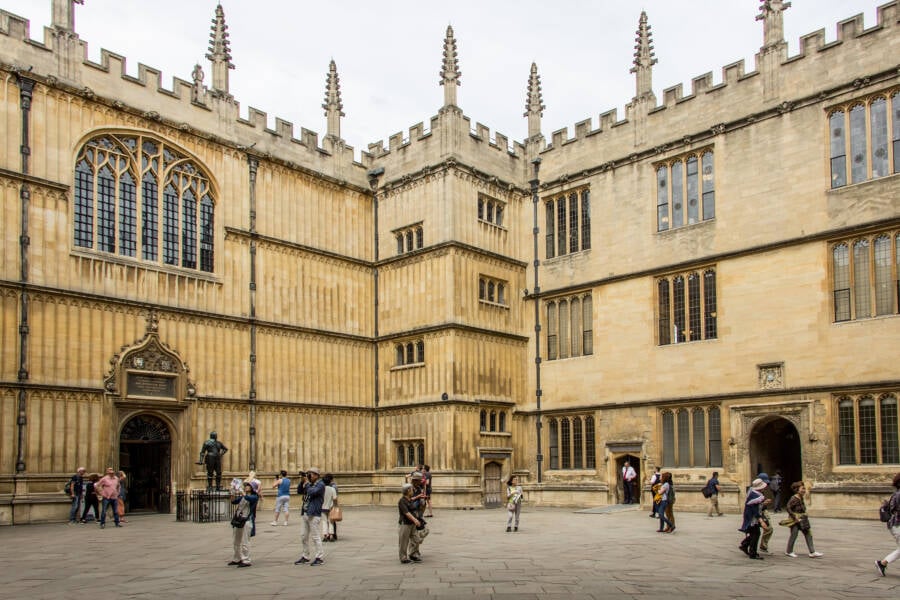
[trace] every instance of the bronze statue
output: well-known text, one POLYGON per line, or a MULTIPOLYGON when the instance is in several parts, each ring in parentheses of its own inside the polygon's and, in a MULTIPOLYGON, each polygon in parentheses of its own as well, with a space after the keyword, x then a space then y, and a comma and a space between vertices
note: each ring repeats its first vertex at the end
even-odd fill
POLYGON ((222 474, 221 460, 222 456, 228 451, 227 447, 221 442, 217 440, 217 432, 211 431, 209 439, 205 441, 201 449, 200 458, 197 464, 205 464, 207 472, 207 491, 212 490, 212 483, 213 473, 215 472, 216 485, 215 490, 221 492, 221 472, 222 474))

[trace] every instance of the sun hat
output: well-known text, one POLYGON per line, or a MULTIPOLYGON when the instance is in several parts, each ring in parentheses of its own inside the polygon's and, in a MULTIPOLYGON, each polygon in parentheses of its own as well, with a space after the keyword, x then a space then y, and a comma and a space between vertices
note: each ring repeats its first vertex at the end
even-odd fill
POLYGON ((753 490, 759 491, 763 489, 767 486, 766 482, 759 478, 758 478, 754 480, 753 481, 751 485, 751 486, 753 490))

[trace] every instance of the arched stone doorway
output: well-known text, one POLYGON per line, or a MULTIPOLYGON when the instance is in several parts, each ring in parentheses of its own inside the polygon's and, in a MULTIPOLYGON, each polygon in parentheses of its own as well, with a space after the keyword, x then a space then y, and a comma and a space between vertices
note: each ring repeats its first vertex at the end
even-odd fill
POLYGON ((753 429, 750 436, 750 481, 760 472, 765 472, 771 476, 778 470, 782 472, 784 484, 783 497, 787 497, 790 484, 802 479, 802 452, 799 434, 794 424, 788 419, 777 416, 772 416, 760 420, 753 429))
POLYGON ((126 504, 129 511, 170 512, 171 450, 171 433, 168 425, 160 418, 147 414, 134 416, 124 424, 120 436, 120 468, 126 473, 127 499, 126 504))

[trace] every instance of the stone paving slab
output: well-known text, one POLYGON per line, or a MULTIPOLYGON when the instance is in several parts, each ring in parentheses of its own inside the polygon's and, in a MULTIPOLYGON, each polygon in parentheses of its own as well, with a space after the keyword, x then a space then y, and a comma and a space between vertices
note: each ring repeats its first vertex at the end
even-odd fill
POLYGON ((678 514, 675 534, 656 534, 657 522, 632 507, 604 512, 526 507, 517 533, 505 533, 505 510, 439 511, 429 522, 432 532, 422 545, 423 563, 403 565, 397 559, 396 509, 385 507, 346 507, 338 542, 325 544, 326 564, 318 568, 292 565, 299 554, 300 523, 296 515, 289 527, 271 527, 265 514, 251 543, 252 568, 242 569, 225 566, 231 557, 231 532, 229 524, 177 523, 172 515, 131 515, 124 528, 44 524, 0 528, 0 589, 4 598, 57 599, 78 597, 158 600, 162 597, 208 599, 321 598, 446 600, 482 598, 509 599, 636 598, 822 599, 826 600, 900 598, 900 563, 894 563, 884 579, 876 574, 873 562, 892 549, 893 540, 882 524, 875 521, 813 519, 816 548, 826 554, 822 559, 808 559, 802 537, 797 543, 798 559, 783 556, 788 530, 778 527, 765 561, 750 561, 738 550, 740 517, 707 518, 701 514, 678 514))

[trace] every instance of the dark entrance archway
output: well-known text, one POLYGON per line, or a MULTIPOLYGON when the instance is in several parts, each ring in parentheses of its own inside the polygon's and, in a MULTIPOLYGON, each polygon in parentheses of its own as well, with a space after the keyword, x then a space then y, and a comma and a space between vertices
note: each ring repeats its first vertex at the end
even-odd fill
POLYGON ((617 457, 615 460, 617 476, 616 493, 616 499, 617 503, 623 503, 625 498, 624 488, 623 471, 624 463, 628 461, 637 474, 633 484, 633 499, 635 503, 639 503, 641 498, 642 477, 641 472, 641 461, 639 457, 632 454, 625 454, 617 457))
POLYGON ((126 504, 129 511, 169 512, 170 508, 171 454, 171 435, 168 425, 162 420, 151 415, 143 414, 132 418, 123 426, 120 438, 120 467, 126 474, 127 499, 126 504))
POLYGON ((782 490, 784 499, 790 495, 789 491, 791 483, 802 480, 802 453, 800 439, 797 429, 791 421, 782 417, 772 416, 757 423, 750 435, 750 475, 751 481, 759 472, 765 472, 771 476, 778 470, 782 472, 784 489, 782 490))

